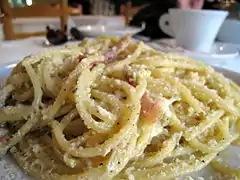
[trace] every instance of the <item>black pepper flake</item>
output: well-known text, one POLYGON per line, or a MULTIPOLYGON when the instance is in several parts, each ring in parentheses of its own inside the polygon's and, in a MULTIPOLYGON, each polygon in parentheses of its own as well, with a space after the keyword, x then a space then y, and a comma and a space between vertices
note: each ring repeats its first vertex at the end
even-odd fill
POLYGON ((126 97, 121 98, 125 100, 128 98, 126 97))
POLYGON ((118 123, 117 121, 117 125, 120 125, 119 121, 118 123))
POLYGON ((118 164, 121 164, 119 161, 118 164))
POLYGON ((205 163, 205 160, 202 160, 202 163, 205 163))
POLYGON ((66 89, 62 90, 65 91, 66 91, 66 89))
POLYGON ((111 173, 114 171, 110 170, 110 174, 111 173))
POLYGON ((73 88, 72 91, 72 93, 75 93, 77 89, 78 88, 73 88))
POLYGON ((179 141, 180 144, 183 144, 184 143, 184 139, 182 137, 179 141))
POLYGON ((98 164, 101 166, 104 164, 102 163, 98 164))

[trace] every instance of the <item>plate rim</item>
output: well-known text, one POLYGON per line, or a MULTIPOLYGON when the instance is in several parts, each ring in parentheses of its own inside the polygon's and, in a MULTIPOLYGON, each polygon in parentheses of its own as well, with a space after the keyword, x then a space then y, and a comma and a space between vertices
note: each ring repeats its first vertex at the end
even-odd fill
MULTIPOLYGON (((171 52, 175 52, 174 49, 175 49, 177 54, 178 53, 185 55, 189 55, 195 57, 208 57, 216 59, 223 59, 234 58, 240 55, 240 48, 234 47, 235 51, 234 53, 227 53, 223 54, 215 53, 208 53, 193 51, 184 49, 179 46, 180 47, 173 48, 175 47, 169 47, 171 50, 171 52), (181 48, 181 51, 177 51, 178 48, 181 48)), ((156 45, 161 46, 161 41, 163 45, 164 44, 168 45, 168 41, 169 42, 176 44, 176 39, 174 38, 164 38, 162 39, 158 39, 153 41, 156 45)), ((232 43, 222 42, 215 41, 212 47, 215 45, 219 46, 222 45, 227 46, 225 45, 232 46, 237 46, 237 45, 232 43)))

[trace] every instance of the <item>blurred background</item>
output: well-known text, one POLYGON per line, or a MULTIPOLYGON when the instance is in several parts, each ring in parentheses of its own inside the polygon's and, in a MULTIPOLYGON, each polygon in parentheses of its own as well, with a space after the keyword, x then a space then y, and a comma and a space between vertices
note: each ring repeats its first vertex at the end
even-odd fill
MULTIPOLYGON (((217 35, 211 52, 207 53, 190 52, 186 52, 179 48, 173 36, 168 36, 160 24, 161 21, 170 8, 178 8, 178 0, 0 0, 0 65, 4 63, 9 64, 14 63, 30 53, 35 53, 54 45, 64 45, 68 43, 73 43, 86 37, 94 37, 100 35, 115 35, 122 36, 127 34, 131 34, 135 40, 140 40, 153 47, 162 51, 172 51, 183 52, 189 56, 193 56, 210 64, 217 64, 240 72, 240 65, 238 64, 240 59, 239 53, 240 45, 240 0, 205 0, 203 9, 212 10, 226 10, 230 13, 223 23, 217 35), (235 62, 235 56, 238 60, 235 62)), ((190 29, 194 29, 194 24, 189 24, 190 29)), ((163 25, 169 26, 170 22, 163 25)))
MULTIPOLYGON (((84 6, 83 11, 84 9, 85 14, 92 14, 97 13, 108 14, 108 12, 119 14, 121 13, 120 9, 121 5, 125 5, 130 2, 133 8, 134 7, 140 7, 151 3, 155 3, 160 0, 68 0, 68 4, 73 7, 78 7, 79 5, 84 6)), ((30 6, 34 4, 57 4, 60 2, 57 0, 8 0, 8 1, 11 5, 11 7, 19 7, 30 6)), ((203 8, 225 8, 235 3, 238 0, 205 0, 205 7, 203 8)), ((162 2, 167 3, 165 2, 173 3, 176 1, 174 0, 162 0, 162 2)))
MULTIPOLYGON (((169 37, 162 32, 158 25, 159 18, 165 13, 167 13, 169 8, 177 7, 177 0, 67 0, 0 0, 0 22, 3 30, 4 39, 8 40, 19 39, 34 36, 39 36, 44 35, 47 24, 52 26, 52 27, 64 30, 64 27, 66 30, 66 25, 76 26, 78 27, 84 25, 95 25, 114 26, 119 28, 123 26, 144 27, 138 34, 153 39, 169 37), (29 35, 21 35, 25 33, 29 35), (16 34, 22 34, 20 35, 14 35, 16 34)), ((239 0, 205 0, 203 9, 221 9, 228 10, 230 13, 229 18, 237 20, 240 20, 240 13, 239 0)))

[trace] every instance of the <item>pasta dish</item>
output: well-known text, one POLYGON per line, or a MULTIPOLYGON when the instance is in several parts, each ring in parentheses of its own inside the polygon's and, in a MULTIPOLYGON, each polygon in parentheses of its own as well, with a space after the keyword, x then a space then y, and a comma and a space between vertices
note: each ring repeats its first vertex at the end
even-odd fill
POLYGON ((130 41, 129 35, 121 38, 101 36, 95 39, 87 39, 78 44, 72 45, 59 49, 49 50, 36 55, 27 56, 13 70, 0 93, 0 123, 10 131, 0 138, 0 154, 10 152, 19 165, 33 177, 37 179, 88 180, 159 179, 169 179, 182 176, 200 170, 210 164, 221 172, 228 173, 240 178, 239 171, 223 164, 217 154, 233 143, 239 145, 240 88, 233 82, 211 68, 199 62, 186 57, 156 51, 143 43, 130 41))

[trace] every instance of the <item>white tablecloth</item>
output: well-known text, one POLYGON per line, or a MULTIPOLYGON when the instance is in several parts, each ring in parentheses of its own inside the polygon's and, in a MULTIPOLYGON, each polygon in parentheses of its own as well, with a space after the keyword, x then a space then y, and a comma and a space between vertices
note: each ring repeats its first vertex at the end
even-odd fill
MULTIPOLYGON (((52 26, 56 28, 60 28, 60 23, 59 18, 53 18, 55 17, 51 18, 18 18, 13 21, 15 32, 20 33, 29 32, 33 32, 44 31, 47 25, 48 25, 52 26)), ((74 21, 74 22, 77 26, 86 25, 101 25, 120 26, 124 26, 125 22, 125 20, 123 16, 104 16, 98 15, 100 16, 85 15, 82 15, 78 16, 73 16, 68 19, 70 19, 74 21)))
MULTIPOLYGON (((0 66, 4 66, 9 65, 16 63, 21 60, 26 56, 32 54, 45 50, 50 47, 45 47, 42 44, 42 43, 44 39, 43 37, 40 37, 36 38, 31 38, 23 40, 11 41, 7 41, 3 42, 2 47, 0 47, 0 66)), ((208 64, 228 69, 240 73, 240 56, 235 57, 237 58, 232 59, 220 60, 214 59, 208 58, 210 59, 204 59, 204 62, 208 64)), ((56 47, 51 47, 52 48, 58 48, 56 47)), ((240 46, 239 44, 239 48, 240 50, 240 46)))

